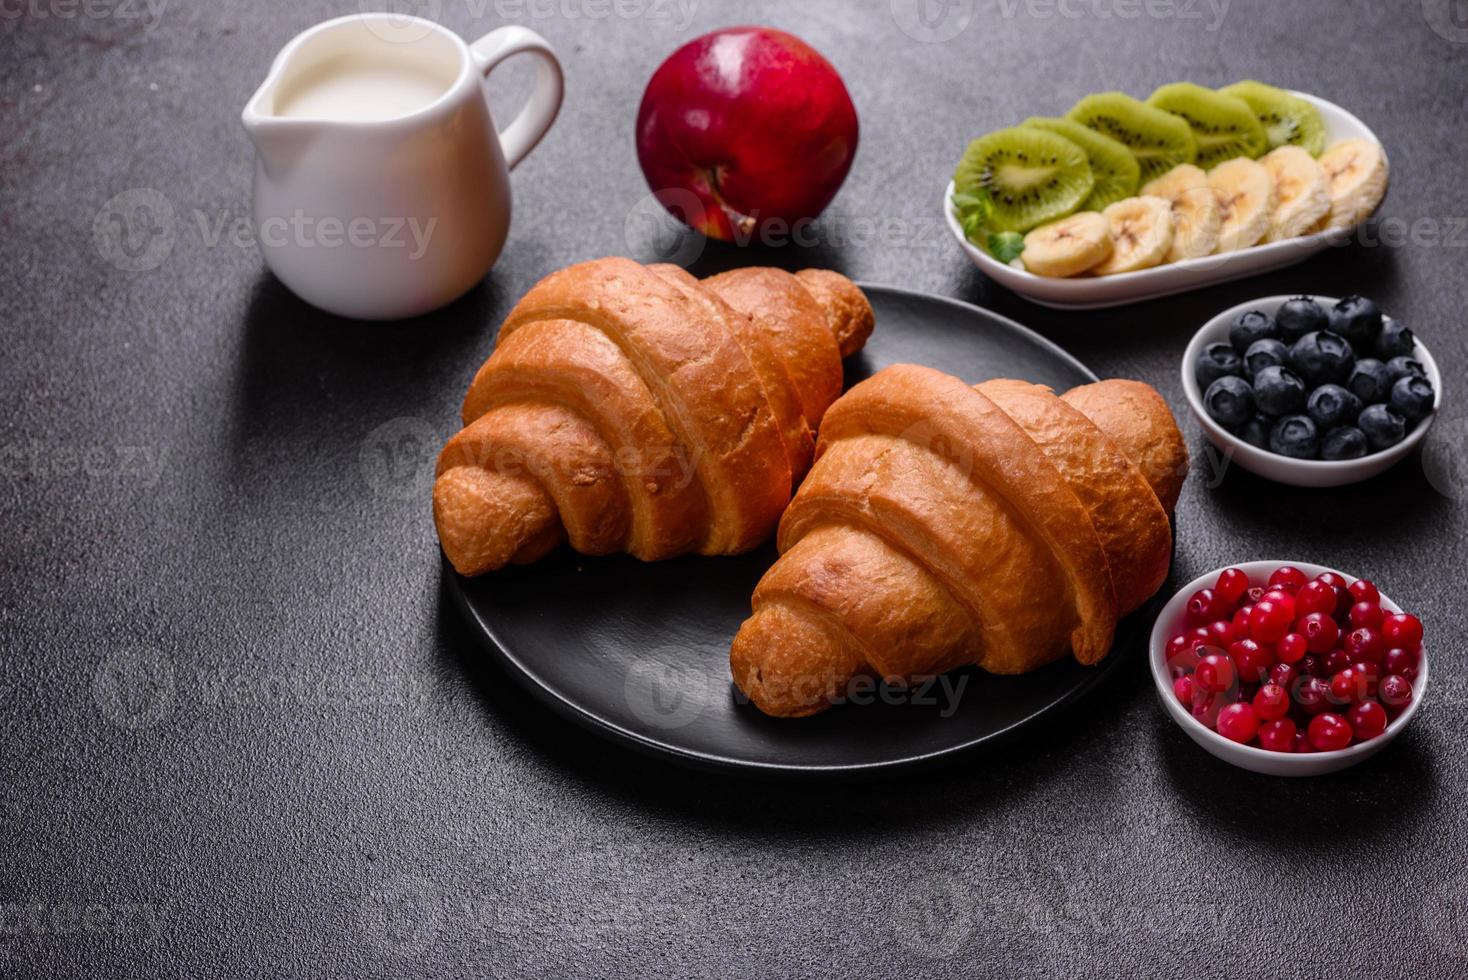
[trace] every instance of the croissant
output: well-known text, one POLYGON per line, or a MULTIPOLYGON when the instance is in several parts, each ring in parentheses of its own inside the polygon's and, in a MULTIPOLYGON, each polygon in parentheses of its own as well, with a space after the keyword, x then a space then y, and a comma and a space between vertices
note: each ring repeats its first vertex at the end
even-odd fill
POLYGON ((1081 663, 1093 664, 1108 654, 1118 617, 1137 608, 1162 585, 1171 561, 1171 514, 1188 467, 1184 443, 1169 409, 1152 387, 1115 379, 1078 387, 1059 397, 1044 387, 1010 379, 970 386, 940 370, 898 364, 853 387, 829 409, 821 429, 816 462, 780 522, 777 541, 781 556, 762 578, 753 595, 753 614, 741 626, 730 649, 733 680, 758 708, 772 716, 805 716, 827 708, 857 675, 874 675, 895 684, 973 664, 997 674, 1022 674, 1072 652, 1081 663))
POLYGON ((623 258, 604 258, 561 269, 537 283, 504 320, 493 353, 478 371, 463 402, 463 429, 448 441, 437 462, 433 498, 434 518, 444 553, 460 574, 474 575, 537 559, 564 541, 588 556, 624 551, 646 561, 687 553, 730 554, 753 548, 770 534, 813 457, 815 429, 843 386, 841 358, 862 348, 874 325, 871 305, 850 279, 825 270, 738 269, 700 281, 676 265, 645 266, 623 258))

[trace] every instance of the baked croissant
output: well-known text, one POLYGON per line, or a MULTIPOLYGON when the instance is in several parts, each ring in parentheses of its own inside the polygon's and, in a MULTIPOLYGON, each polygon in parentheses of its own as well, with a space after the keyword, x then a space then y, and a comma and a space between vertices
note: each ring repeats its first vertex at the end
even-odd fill
POLYGON ((729 554, 751 549, 768 536, 812 460, 815 429, 843 386, 841 358, 861 349, 873 326, 873 312, 863 293, 846 277, 824 270, 739 269, 700 281, 679 267, 605 258, 567 267, 540 280, 510 313, 500 330, 493 354, 478 371, 464 400, 463 429, 448 441, 437 462, 433 499, 435 523, 446 557, 461 574, 474 575, 540 558, 563 540, 589 556, 624 551, 647 561, 688 553, 729 554))
POLYGON ((1047 388, 1009 379, 971 386, 943 372, 912 365, 896 365, 855 386, 829 409, 821 429, 816 463, 781 520, 777 541, 781 556, 763 577, 753 595, 753 613, 734 638, 730 663, 735 683, 765 714, 802 717, 826 709, 860 673, 899 683, 973 664, 1000 675, 1027 672, 1072 652, 1081 663, 1093 664, 1108 654, 1118 617, 1137 608, 1162 585, 1171 561, 1170 515, 1187 471, 1185 446, 1169 409, 1152 387, 1117 379, 1078 387, 1058 398, 1047 388))

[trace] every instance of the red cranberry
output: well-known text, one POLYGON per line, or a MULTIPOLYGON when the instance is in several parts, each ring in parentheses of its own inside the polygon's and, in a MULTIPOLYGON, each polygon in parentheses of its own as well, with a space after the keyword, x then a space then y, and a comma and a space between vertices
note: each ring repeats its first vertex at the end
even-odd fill
POLYGON ((1316 751, 1314 747, 1309 741, 1306 731, 1298 731, 1295 737, 1293 752, 1301 754, 1308 753, 1312 753, 1316 751))
POLYGON ((1317 715, 1331 708, 1330 689, 1326 681, 1314 676, 1306 676, 1297 683, 1294 695, 1295 701, 1308 715, 1317 715))
POLYGON ((1350 666, 1352 660, 1349 654, 1344 650, 1337 648, 1326 654, 1322 661, 1321 676, 1326 677, 1332 676, 1350 666))
POLYGON ((1174 692, 1180 702, 1191 710, 1194 690, 1194 681, 1192 676, 1185 675, 1176 679, 1173 686, 1174 692))
POLYGON ((1252 609, 1252 605, 1242 605, 1235 612, 1232 619, 1232 624, 1237 638, 1243 638, 1248 635, 1249 625, 1249 616, 1252 609))
POLYGON ((1393 674, 1385 677, 1379 682, 1378 695, 1380 701, 1392 716, 1399 714, 1409 705, 1413 696, 1413 690, 1411 682, 1401 675, 1393 674))
POLYGON ((1227 612, 1222 603, 1218 601, 1211 589, 1205 588, 1197 591, 1189 599, 1186 606, 1188 622, 1197 625, 1203 625, 1211 622, 1227 612))
POLYGON ((1337 594, 1333 587, 1317 579, 1306 583, 1296 595, 1297 614, 1303 617, 1313 613, 1322 613, 1333 617, 1337 606, 1337 594))
POLYGON ((1398 613, 1386 617, 1381 628, 1385 641, 1392 646, 1413 650, 1420 648, 1423 637, 1423 629, 1420 621, 1414 614, 1398 613))
POLYGON ((1221 572, 1213 588, 1213 593, 1230 607, 1236 606, 1247 591, 1250 585, 1248 576, 1239 569, 1235 568, 1227 568, 1221 572))
POLYGON ((1317 576, 1316 580, 1328 585, 1335 591, 1337 598, 1337 604, 1333 614, 1338 617, 1344 615, 1348 610, 1353 601, 1350 595, 1346 582, 1343 577, 1336 573, 1328 572, 1317 576))
POLYGON ((1381 629, 1385 616, 1379 604, 1363 601, 1357 601, 1351 608, 1349 614, 1350 625, 1354 628, 1368 627, 1375 629, 1381 629))
POLYGON ((1296 665, 1301 675, 1306 675, 1323 676, 1325 673, 1322 658, 1316 656, 1311 654, 1308 654, 1296 665))
POLYGON ((1259 722, 1254 710, 1248 703, 1232 703, 1221 709, 1217 721, 1217 730, 1224 737, 1244 745, 1252 740, 1258 731, 1259 722))
POLYGON ((1271 667, 1269 683, 1288 691, 1292 690, 1295 682, 1300 675, 1297 666, 1281 662, 1271 667))
POLYGON ((1271 652, 1252 639, 1244 639, 1231 644, 1228 650, 1229 658, 1233 661, 1242 683, 1251 684, 1261 683, 1273 665, 1273 658, 1271 652))
POLYGON ((1380 662, 1386 650, 1386 645, 1381 632, 1370 627, 1360 627, 1347 634, 1343 643, 1344 650, 1353 661, 1364 660, 1374 662, 1380 662))
POLYGON ((1229 704, 1234 703, 1234 699, 1230 692, 1211 692, 1205 691, 1195 684, 1191 712, 1194 718, 1211 729, 1216 728, 1217 721, 1220 711, 1229 704))
POLYGON ((1288 711, 1290 704, 1289 696, 1285 688, 1272 683, 1267 683, 1261 687, 1252 700, 1253 710, 1261 721, 1274 721, 1284 718, 1288 711))
POLYGON ((1366 741, 1382 734, 1387 727, 1388 717, 1384 708, 1377 701, 1367 700, 1352 707, 1346 716, 1356 739, 1360 741, 1366 741))
POLYGON ((1273 572, 1269 578, 1267 584, 1270 588, 1280 588, 1292 594, 1296 592, 1308 582, 1306 574, 1294 567, 1286 565, 1280 567, 1273 572))
POLYGON ((1350 668, 1365 685, 1367 697, 1375 697, 1378 691, 1379 682, 1382 675, 1380 665, 1364 661, 1359 661, 1352 664, 1350 668))
POLYGON ((1288 613, 1288 619, 1292 622, 1296 619, 1296 603, 1294 595, 1279 589, 1270 589, 1265 595, 1261 601, 1268 600, 1281 607, 1288 613))
POLYGON ((1355 603, 1364 602, 1374 604, 1379 604, 1380 596, 1378 589, 1371 581, 1364 579, 1359 579, 1348 586, 1348 591, 1355 603))
POLYGON ((1168 656, 1167 661, 1170 675, 1176 678, 1189 674, 1195 669, 1200 658, 1199 647, 1190 643, 1183 648, 1181 652, 1168 656))
POLYGON ((1261 599, 1254 607, 1250 615, 1250 636, 1261 643, 1275 643, 1288 632, 1293 621, 1292 609, 1287 609, 1283 605, 1267 599, 1261 599))
POLYGON ((1262 599, 1267 589, 1262 586, 1252 586, 1246 592, 1244 601, 1250 604, 1255 604, 1262 599))
POLYGON ((1308 727, 1309 742, 1319 751, 1332 751, 1345 748, 1350 744, 1352 737, 1352 728, 1344 717, 1334 712, 1327 712, 1318 715, 1312 719, 1308 727))
POLYGON ((1402 648, 1391 648, 1384 656, 1382 663, 1382 674, 1398 674, 1409 680, 1415 679, 1420 658, 1420 653, 1402 648))
POLYGON ((1209 635, 1209 643, 1216 646, 1226 647, 1238 638, 1232 623, 1229 619, 1219 619, 1210 624, 1207 628, 1209 635))
POLYGON ((1349 667, 1332 676, 1329 683, 1332 701, 1341 705, 1362 701, 1368 696, 1366 679, 1353 669, 1349 667))
POLYGON ((1278 660, 1285 663, 1296 663, 1305 656, 1308 651, 1308 645, 1305 637, 1298 632, 1292 632, 1285 635, 1275 646, 1275 653, 1278 660))
POLYGON ((1260 725, 1258 731, 1258 736, 1261 746, 1267 750, 1279 752, 1294 752, 1294 745, 1297 733, 1295 723, 1286 717, 1277 720, 1267 721, 1260 725))
POLYGON ((1297 631, 1304 636, 1309 653, 1325 654, 1334 647, 1338 640, 1340 631, 1334 619, 1325 613, 1313 612, 1303 617, 1296 625, 1297 631))
POLYGON ((1236 676, 1235 666, 1228 656, 1220 653, 1210 653, 1200 660, 1195 670, 1194 676, 1197 689, 1213 693, 1226 691, 1235 684, 1236 676))

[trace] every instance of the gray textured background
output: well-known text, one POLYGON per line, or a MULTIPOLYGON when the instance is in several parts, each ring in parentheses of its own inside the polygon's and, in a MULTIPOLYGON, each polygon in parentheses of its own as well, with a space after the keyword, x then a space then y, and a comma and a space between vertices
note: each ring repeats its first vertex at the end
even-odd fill
MULTIPOLYGON (((1463 615, 1468 428, 1459 380, 1465 363, 1463 147, 1468 5, 1461 1, 1153 3, 1122 19, 1114 0, 1072 0, 1069 18, 1045 3, 979 2, 956 38, 927 44, 899 31, 889 3, 716 4, 622 6, 442 0, 439 19, 470 38, 510 19, 540 30, 563 55, 569 92, 561 121, 515 175, 516 213, 508 251, 483 287, 425 321, 373 327, 335 321, 307 310, 264 272, 258 251, 212 234, 246 218, 251 151, 237 116, 277 49, 304 26, 357 7, 352 2, 27 4, 0 4, 0 691, 0 975, 712 976, 1043 975, 1461 975, 1468 967, 1463 615), (767 22, 805 36, 842 70, 862 117, 861 152, 815 248, 749 256, 711 248, 694 270, 750 261, 833 265, 857 277, 963 297, 1035 326, 1104 374, 1145 378, 1183 410, 1176 363, 1190 332, 1212 312, 1259 294, 1365 291, 1419 331, 1455 383, 1426 455, 1367 485, 1319 493, 1275 487, 1238 472, 1210 482, 1196 427, 1186 426, 1200 468, 1180 503, 1176 582, 1230 561, 1296 555, 1367 574, 1425 619, 1435 660, 1432 703, 1392 749, 1351 772, 1301 783, 1250 776, 1206 757, 1162 715, 1139 665, 1054 727, 993 756, 891 782, 848 786, 768 786, 681 772, 605 746, 546 715, 486 664, 445 603, 420 461, 452 430, 461 393, 512 300, 551 268, 604 253, 650 255, 630 128, 644 81, 663 56, 701 31, 737 22, 767 22), (1107 313, 1044 311, 986 283, 944 236, 936 213, 940 191, 966 138, 1111 86, 1142 93, 1179 77, 1217 85, 1248 75, 1321 93, 1357 113, 1383 137, 1394 166, 1385 234, 1260 279, 1107 313), (108 261, 108 200, 143 187, 162 193, 174 211, 171 246, 150 270, 126 272, 108 261)), ((527 88, 529 73, 518 65, 492 88, 506 105, 527 88)))

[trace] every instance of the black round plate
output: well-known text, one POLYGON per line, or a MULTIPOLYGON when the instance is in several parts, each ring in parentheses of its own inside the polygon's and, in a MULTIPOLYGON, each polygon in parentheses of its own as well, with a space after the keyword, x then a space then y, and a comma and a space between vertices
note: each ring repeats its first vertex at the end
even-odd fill
MULTIPOLYGON (((731 682, 727 662, 730 641, 749 611, 753 587, 777 556, 772 543, 754 552, 734 557, 691 557, 646 564, 624 555, 591 559, 563 549, 542 561, 467 580, 444 565, 454 597, 487 647, 529 691, 565 717, 643 750, 702 767, 740 769, 772 775, 880 770, 933 760, 982 745, 1059 710, 1101 682, 1122 661, 1144 645, 1154 609, 1150 605, 1122 622, 1112 655, 1089 669, 1069 659, 1020 677, 995 677, 976 670, 961 671, 904 695, 882 689, 853 692, 851 701, 810 719, 768 719, 744 700, 731 682)), ((883 286, 863 285, 876 311, 877 327, 864 351, 846 362, 848 386, 891 364, 906 362, 934 366, 973 382, 995 377, 1017 377, 1061 390, 1097 379, 1087 368, 1049 341, 1006 318, 962 302, 883 286)))

